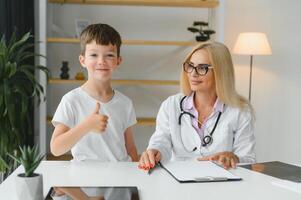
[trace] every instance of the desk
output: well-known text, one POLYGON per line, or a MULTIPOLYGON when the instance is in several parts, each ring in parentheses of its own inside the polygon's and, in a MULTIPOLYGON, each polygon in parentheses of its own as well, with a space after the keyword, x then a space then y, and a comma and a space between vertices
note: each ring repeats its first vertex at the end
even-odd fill
MULTIPOLYGON (((45 196, 50 187, 59 185, 64 186, 137 186, 139 191, 140 198, 143 200, 165 200, 170 199, 175 200, 199 199, 202 197, 207 200, 219 200, 223 199, 236 200, 249 200, 260 199, 267 200, 271 199, 276 200, 282 200, 286 199, 293 200, 301 200, 300 194, 272 185, 271 182, 278 179, 245 169, 241 168, 231 170, 234 174, 244 179, 242 181, 232 182, 198 183, 190 183, 180 184, 168 174, 165 170, 158 168, 150 175, 143 171, 138 169, 137 163, 124 162, 112 163, 105 163, 93 161, 80 162, 58 161, 43 161, 36 171, 43 174, 44 187, 43 187, 45 196)), ((20 166, 17 170, 0 185, 0 200, 13 200, 17 199, 15 194, 14 181, 15 176, 23 170, 20 166)))

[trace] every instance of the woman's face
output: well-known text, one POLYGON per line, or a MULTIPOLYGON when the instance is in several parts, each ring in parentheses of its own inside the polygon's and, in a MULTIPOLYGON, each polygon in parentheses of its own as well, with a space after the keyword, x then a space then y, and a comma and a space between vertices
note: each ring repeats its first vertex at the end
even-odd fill
MULTIPOLYGON (((201 75, 197 73, 195 68, 190 73, 186 71, 190 85, 192 91, 203 92, 210 92, 214 91, 215 93, 215 79, 213 70, 211 62, 210 62, 208 53, 204 50, 201 49, 193 53, 189 62, 189 63, 195 67, 199 67, 197 68, 202 69, 202 67, 206 68, 206 66, 209 66, 207 73, 203 75, 201 75)), ((198 70, 200 71, 204 71, 204 68, 203 70, 198 70)))

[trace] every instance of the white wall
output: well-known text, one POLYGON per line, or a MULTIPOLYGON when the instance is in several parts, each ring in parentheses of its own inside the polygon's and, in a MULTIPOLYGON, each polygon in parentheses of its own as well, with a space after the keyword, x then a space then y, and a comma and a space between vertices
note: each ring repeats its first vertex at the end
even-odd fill
MULTIPOLYGON (((272 56, 254 56, 253 86, 252 89, 252 103, 256 111, 257 120, 255 130, 257 145, 257 151, 258 161, 276 160, 301 163, 301 147, 300 143, 301 139, 301 133, 300 126, 301 120, 300 116, 301 108, 301 63, 300 54, 301 38, 300 40, 301 30, 300 22, 301 16, 301 1, 297 0, 284 1, 262 0, 243 1, 241 0, 225 0, 225 43, 232 49, 239 32, 254 31, 266 32, 273 52, 272 56)), ((238 90, 247 97, 248 94, 249 56, 233 55, 236 70, 236 74, 238 90)))

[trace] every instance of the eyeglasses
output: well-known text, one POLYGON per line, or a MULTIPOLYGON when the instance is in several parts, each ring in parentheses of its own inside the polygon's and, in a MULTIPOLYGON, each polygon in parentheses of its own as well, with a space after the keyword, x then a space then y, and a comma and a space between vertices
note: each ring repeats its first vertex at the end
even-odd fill
POLYGON ((194 68, 196 72, 199 75, 203 76, 207 74, 209 69, 210 69, 214 68, 209 64, 199 64, 196 66, 195 67, 192 63, 188 62, 184 62, 186 63, 183 63, 183 67, 184 71, 188 73, 192 73, 194 68))

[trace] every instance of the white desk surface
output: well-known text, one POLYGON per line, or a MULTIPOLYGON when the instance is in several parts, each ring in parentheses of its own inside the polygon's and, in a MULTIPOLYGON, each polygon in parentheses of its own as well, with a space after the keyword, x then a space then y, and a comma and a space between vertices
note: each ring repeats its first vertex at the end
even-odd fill
MULTIPOLYGON (((107 163, 88 161, 83 162, 55 161, 43 161, 36 172, 43 174, 43 187, 45 196, 51 186, 137 186, 141 200, 165 200, 170 199, 174 200, 181 199, 195 199, 218 200, 225 199, 234 200, 238 199, 249 200, 259 199, 268 200, 268 199, 279 200, 287 199, 292 200, 301 200, 301 194, 272 185, 271 181, 280 180, 275 178, 268 176, 242 168, 241 167, 230 171, 244 180, 235 182, 195 183, 179 183, 164 170, 160 168, 154 170, 150 176, 144 171, 138 169, 137 163, 124 162, 112 163, 107 163)), ((0 200, 13 200, 17 199, 15 192, 14 177, 23 170, 20 166, 16 171, 5 180, 0 186, 0 200)))

